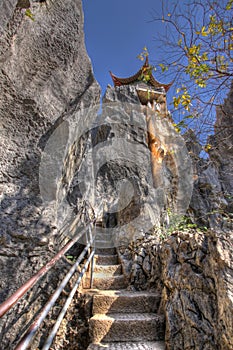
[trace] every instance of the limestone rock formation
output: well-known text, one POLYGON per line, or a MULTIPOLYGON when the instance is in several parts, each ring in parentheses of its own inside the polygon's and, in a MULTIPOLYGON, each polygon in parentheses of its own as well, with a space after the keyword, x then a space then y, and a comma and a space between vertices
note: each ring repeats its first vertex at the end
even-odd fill
POLYGON ((205 232, 195 229, 186 229, 182 231, 176 231, 169 237, 162 241, 154 236, 148 236, 143 239, 132 242, 128 247, 119 247, 119 256, 123 266, 123 270, 133 290, 154 290, 162 295, 162 300, 159 311, 166 316, 166 349, 211 349, 215 350, 222 349, 231 349, 233 341, 232 335, 233 331, 232 311, 233 281, 232 266, 233 256, 231 232, 217 232, 209 230, 205 232))
POLYGON ((178 232, 170 237, 161 247, 160 255, 162 263, 161 272, 164 286, 163 301, 167 324, 166 335, 166 343, 167 349, 197 349, 230 350, 233 346, 233 271, 232 267, 233 255, 232 245, 233 241, 232 193, 233 189, 232 184, 232 131, 233 109, 232 100, 233 86, 223 106, 217 112, 217 118, 215 126, 216 135, 210 138, 212 145, 209 160, 203 160, 198 157, 200 150, 196 140, 187 146, 192 152, 193 162, 197 178, 195 183, 193 196, 190 206, 190 212, 194 214, 194 220, 213 229, 206 232, 195 230, 191 232, 178 232))
MULTIPOLYGON (((232 160, 232 91, 226 100, 221 113, 218 110, 216 125, 216 137, 211 137, 212 145, 209 159, 200 158, 201 146, 191 130, 185 135, 186 145, 192 158, 194 181, 193 195, 188 210, 191 222, 202 227, 202 231, 198 229, 189 230, 184 221, 182 232, 175 227, 173 236, 169 237, 169 232, 160 229, 151 236, 149 232, 139 239, 120 245, 118 251, 124 273, 132 289, 140 290, 147 289, 155 289, 162 292, 161 312, 165 312, 166 320, 166 343, 167 349, 229 349, 233 347, 232 329, 233 325, 232 310, 233 281, 232 266, 233 255, 232 246, 232 160)), ((116 101, 117 91, 112 99, 116 101)))
MULTIPOLYGON (((124 274, 133 290, 153 289, 163 294, 160 312, 164 312, 166 317, 166 335, 167 349, 182 349, 229 350, 233 348, 232 331, 232 213, 232 113, 232 92, 217 115, 216 136, 209 139, 212 146, 209 159, 200 159, 199 155, 201 148, 191 130, 186 136, 186 144, 177 142, 180 155, 185 155, 186 146, 193 160, 194 188, 188 212, 192 222, 213 230, 202 231, 192 230, 178 231, 169 238, 170 216, 174 202, 185 203, 186 210, 190 192, 188 178, 192 173, 187 171, 189 163, 188 156, 174 166, 173 149, 167 151, 164 146, 169 142, 171 134, 162 133, 164 144, 157 143, 155 151, 158 156, 164 188, 162 192, 158 181, 156 196, 149 197, 152 188, 146 167, 152 160, 148 148, 147 118, 153 118, 141 106, 134 86, 108 87, 103 102, 103 111, 91 129, 70 142, 65 159, 59 156, 71 134, 68 126, 74 126, 73 135, 84 122, 83 114, 78 112, 90 107, 93 122, 99 98, 99 88, 94 79, 90 62, 84 45, 81 1, 68 1, 3 0, 0 5, 0 119, 1 127, 0 144, 1 234, 0 238, 1 302, 15 290, 59 249, 65 237, 58 235, 53 205, 49 202, 54 199, 60 226, 65 218, 60 214, 70 209, 76 214, 84 199, 89 199, 84 203, 89 216, 93 215, 105 231, 106 235, 118 225, 115 236, 110 238, 117 247, 124 274), (40 163, 42 155, 48 144, 49 139, 54 152, 41 171, 40 163), (29 5, 35 21, 24 14, 29 5), (42 201, 40 189, 47 200, 46 206, 42 201), (145 217, 143 210, 144 206, 150 215, 145 217), (127 152, 127 146, 132 148, 131 157, 127 152), (62 204, 64 200, 69 205, 65 208, 62 204), (92 170, 87 177, 86 169, 92 170), (45 186, 39 187, 41 179, 45 186)), ((14 329, 15 314, 8 314, 0 324, 1 344, 10 349, 16 344, 30 318, 47 299, 46 291, 54 289, 69 264, 64 260, 42 283, 42 289, 34 288, 14 310, 19 316, 14 329), (26 314, 22 311, 25 304, 32 309, 26 314)), ((161 123, 161 131, 165 130, 166 118, 161 123)), ((35 347, 40 343, 38 335, 35 347)))
POLYGON ((194 232, 181 232, 171 236, 162 247, 161 253, 162 263, 162 280, 164 284, 163 300, 166 318, 166 345, 168 350, 173 349, 197 349, 230 350, 233 346, 233 322, 232 318, 233 300, 233 277, 232 260, 233 252, 230 237, 223 233, 216 235, 216 233, 211 231, 204 233, 192 231, 194 232))
POLYGON ((216 112, 215 135, 210 138, 210 142, 212 146, 210 150, 210 159, 217 165, 219 173, 220 181, 222 185, 222 189, 225 195, 228 204, 227 206, 227 210, 232 213, 233 209, 233 153, 232 149, 233 137, 232 127, 233 117, 233 82, 231 88, 227 97, 224 102, 223 106, 219 106, 216 112))
POLYGON ((233 157, 232 147, 233 139, 232 127, 233 117, 233 84, 223 105, 218 107, 216 111, 215 134, 209 137, 208 141, 210 145, 209 154, 209 159, 202 159, 199 157, 200 147, 197 140, 192 133, 186 134, 186 143, 192 157, 193 165, 195 169, 196 179, 194 183, 194 190, 190 208, 195 218, 201 225, 225 231, 232 229, 233 195, 233 157))
MULTIPOLYGON (((0 268, 1 272, 0 285, 0 301, 2 301, 14 291, 59 249, 60 245, 54 221, 54 214, 51 208, 43 203, 40 195, 39 182, 39 170, 41 155, 50 136, 63 121, 72 116, 81 108, 98 104, 100 93, 100 89, 94 78, 91 63, 87 55, 84 43, 83 22, 83 16, 81 0, 33 1, 3 0, 0 4, 0 123, 1 130, 0 141, 0 189, 1 203, 0 220, 1 224, 0 245, 0 268), (29 3, 34 21, 24 14, 29 3)), ((8 316, 5 324, 1 322, 0 332, 2 336, 11 327, 12 317, 8 316)), ((16 333, 12 328, 9 342, 3 343, 5 347, 10 349, 10 345, 16 333)), ((49 169, 44 173, 47 178, 53 176, 53 169, 49 169)), ((53 275, 54 282, 61 272, 58 268, 53 275)), ((67 136, 64 129, 60 135, 64 143, 67 136)), ((29 303, 37 298, 33 293, 28 298, 29 303)), ((81 148, 85 142, 85 137, 82 143, 76 146, 81 148)), ((18 314, 20 315, 21 309, 19 305, 18 314)), ((43 293, 37 293, 38 298, 43 293)), ((76 123, 83 123, 80 119, 76 123)))
POLYGON ((129 285, 129 289, 138 290, 154 290, 158 293, 162 293, 162 288, 161 273, 162 269, 161 262, 161 245, 160 241, 159 236, 152 235, 148 235, 144 237, 136 240, 127 245, 119 247, 118 250, 119 259, 121 262, 125 276, 127 279, 129 285))

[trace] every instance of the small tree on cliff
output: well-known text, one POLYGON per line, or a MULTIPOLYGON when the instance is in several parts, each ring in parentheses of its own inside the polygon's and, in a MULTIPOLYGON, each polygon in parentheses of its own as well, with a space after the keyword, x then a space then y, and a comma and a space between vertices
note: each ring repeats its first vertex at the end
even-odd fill
POLYGON ((163 0, 162 5, 162 15, 153 14, 154 20, 162 22, 165 27, 164 34, 160 39, 161 46, 158 50, 163 53, 157 60, 156 65, 160 66, 161 73, 166 72, 166 76, 170 75, 175 81, 175 89, 173 99, 173 105, 179 117, 177 126, 181 128, 189 127, 190 123, 194 129, 202 134, 202 138, 206 135, 210 134, 213 127, 213 120, 215 113, 215 107, 222 104, 229 88, 233 77, 233 0, 223 0, 219 1, 207 0, 191 0, 183 1, 175 0, 171 2, 168 0, 163 0))

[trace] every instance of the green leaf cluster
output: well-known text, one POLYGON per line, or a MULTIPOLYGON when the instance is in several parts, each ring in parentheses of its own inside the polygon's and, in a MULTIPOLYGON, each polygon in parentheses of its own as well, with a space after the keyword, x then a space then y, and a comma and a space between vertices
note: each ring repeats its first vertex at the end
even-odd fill
POLYGON ((185 110, 190 111, 191 99, 191 97, 186 87, 185 86, 181 86, 183 87, 177 89, 176 92, 181 94, 177 95, 179 96, 174 96, 173 98, 173 102, 174 108, 178 108, 181 104, 185 110))
POLYGON ((21 9, 25 9, 25 16, 26 16, 32 20, 33 21, 35 20, 34 16, 30 9, 31 5, 30 0, 18 0, 18 2, 16 6, 21 9))
MULTIPOLYGON (((233 75, 233 0, 222 0, 218 2, 211 0, 189 0, 183 7, 179 0, 170 1, 163 0, 162 13, 161 17, 155 17, 155 21, 163 21, 165 28, 165 33, 160 41, 160 48, 164 49, 165 56, 160 59, 158 64, 162 73, 168 70, 175 82, 176 86, 180 91, 175 94, 173 98, 173 105, 176 112, 185 115, 188 113, 204 119, 205 107, 209 117, 211 113, 211 108, 216 108, 215 106, 221 104, 229 88, 233 75)), ((186 123, 182 122, 182 125, 177 125, 177 128, 184 127, 186 123)))
POLYGON ((163 65, 165 64, 161 63, 159 65, 162 71, 163 72, 168 71, 168 68, 170 67, 163 65))
POLYGON ((145 46, 142 51, 138 56, 137 54, 137 58, 142 61, 144 61, 147 56, 149 56, 149 53, 147 47, 145 46))
POLYGON ((183 231, 188 231, 194 229, 198 231, 198 226, 190 220, 190 218, 186 216, 178 217, 173 215, 172 211, 168 208, 167 211, 167 213, 170 219, 170 225, 169 223, 168 227, 162 227, 160 234, 160 239, 165 239, 175 232, 180 231, 185 232, 183 231))
MULTIPOLYGON (((144 81, 142 82, 148 83, 150 81, 153 69, 155 72, 156 68, 152 65, 147 66, 149 67, 143 67, 140 75, 138 79, 140 81, 144 81)), ((148 58, 149 54, 148 50, 145 46, 143 49, 143 51, 136 57, 142 61, 144 61, 147 56, 148 58)))
POLYGON ((25 11, 25 15, 30 18, 30 19, 34 21, 35 20, 34 16, 31 11, 32 10, 28 9, 25 11))

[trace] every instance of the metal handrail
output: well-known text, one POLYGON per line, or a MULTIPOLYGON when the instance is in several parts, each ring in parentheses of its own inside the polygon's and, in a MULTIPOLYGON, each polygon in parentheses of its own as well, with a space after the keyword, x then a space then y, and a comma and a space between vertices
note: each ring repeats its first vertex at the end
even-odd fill
MULTIPOLYGON (((26 293, 30 289, 47 273, 82 236, 88 231, 89 238, 86 233, 86 238, 89 243, 85 247, 75 263, 70 269, 62 281, 34 321, 17 345, 15 350, 26 350, 30 344, 33 338, 58 298, 70 279, 74 274, 80 264, 83 260, 90 249, 91 251, 87 260, 83 267, 75 284, 60 314, 57 319, 52 331, 46 341, 43 350, 48 349, 52 342, 62 321, 76 291, 90 263, 91 263, 91 286, 92 286, 94 258, 95 248, 93 247, 95 238, 92 231, 91 225, 90 224, 75 237, 68 242, 56 255, 33 276, 14 293, 0 305, 0 318, 4 316, 26 293)), ((71 226, 73 231, 73 223, 71 226)))
POLYGON ((57 261, 61 259, 64 255, 82 236, 84 232, 82 232, 67 243, 49 262, 45 265, 33 276, 14 293, 1 304, 0 305, 0 318, 5 315, 5 313, 9 311, 26 293, 31 288, 54 266, 57 261))
MULTIPOLYGON (((28 330, 24 336, 20 341, 16 347, 15 350, 25 350, 30 344, 34 336, 51 309, 54 305, 56 301, 67 284, 68 282, 75 272, 81 261, 82 261, 91 245, 91 243, 89 243, 84 249, 79 258, 66 275, 61 283, 54 293, 50 298, 42 310, 28 330)), ((92 253, 87 261, 89 265, 90 259, 91 256, 92 258, 92 253)))
POLYGON ((60 325, 71 302, 74 296, 76 291, 79 286, 83 276, 87 269, 89 265, 89 264, 94 257, 94 251, 92 251, 80 274, 78 279, 77 280, 64 305, 62 310, 59 315, 50 334, 45 343, 42 349, 43 350, 48 350, 53 341, 54 337, 55 337, 60 325))

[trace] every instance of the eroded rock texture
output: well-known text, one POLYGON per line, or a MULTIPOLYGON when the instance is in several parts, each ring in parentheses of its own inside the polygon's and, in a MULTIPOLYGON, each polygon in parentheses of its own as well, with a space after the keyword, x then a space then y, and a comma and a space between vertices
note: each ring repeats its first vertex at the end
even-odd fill
MULTIPOLYGON (((113 88, 108 86, 103 100, 106 105, 106 110, 103 114, 102 120, 110 125, 112 142, 111 148, 116 142, 119 149, 119 159, 122 158, 131 170, 132 176, 126 173, 124 178, 135 178, 138 183, 139 191, 135 190, 139 198, 136 204, 128 210, 122 211, 118 210, 118 223, 124 232, 124 223, 128 220, 132 222, 133 212, 138 219, 137 231, 147 232, 155 226, 163 225, 167 220, 167 212, 173 210, 174 216, 185 212, 188 206, 192 191, 192 164, 186 148, 184 140, 176 133, 170 122, 170 118, 165 118, 156 111, 141 105, 140 105, 135 86, 124 86, 113 88), (122 133, 123 128, 128 132, 122 133)), ((115 171, 116 177, 120 180, 122 176, 119 171, 115 171)), ((126 229, 125 235, 130 241, 130 236, 126 229)), ((117 152, 115 157, 117 160, 117 152)))
MULTIPOLYGON (((39 183, 39 167, 42 152, 49 137, 62 122, 75 114, 78 109, 99 103, 99 87, 93 76, 91 64, 86 52, 84 43, 82 6, 80 0, 54 1, 30 1, 32 11, 35 21, 25 15, 25 9, 28 5, 29 1, 3 0, 0 4, 0 122, 1 127, 0 144, 0 192, 1 196, 0 229, 0 268, 1 272, 0 285, 0 301, 2 301, 14 291, 59 249, 62 237, 58 237, 54 219, 54 213, 48 205, 44 205, 40 196, 39 183)), ((4 348, 10 349, 16 333, 11 327, 13 322, 13 316, 9 313, 7 318, 2 321, 0 329, 1 337, 8 331, 9 339, 1 340, 4 348)), ((31 303, 37 300, 43 305, 46 293, 37 288, 21 304, 16 307, 19 317, 26 325, 29 317, 23 315, 22 308, 25 303, 31 303)), ((67 265, 64 261, 54 272, 44 284, 51 284, 51 291, 60 277, 60 273, 66 269, 67 265)), ((76 149, 77 157, 82 157, 82 143, 78 143, 76 149)), ((66 139, 65 129, 62 130, 61 139, 66 139)), ((45 174, 48 178, 53 174, 51 169, 45 174)), ((76 120, 78 124, 83 120, 76 120)))
POLYGON ((161 278, 162 265, 161 258, 161 247, 162 245, 160 241, 159 235, 146 235, 146 237, 141 238, 131 242, 129 245, 123 245, 118 248, 119 259, 121 263, 123 268, 123 272, 128 281, 129 289, 138 290, 155 290, 158 294, 162 292, 163 284, 161 278))
POLYGON ((186 143, 192 157, 194 169, 196 175, 196 179, 194 183, 194 188, 193 195, 190 207, 190 211, 194 216, 195 220, 201 225, 225 231, 232 229, 233 197, 233 153, 232 151, 233 137, 232 125, 233 121, 233 85, 223 105, 218 107, 216 112, 215 135, 209 137, 209 142, 211 146, 209 153, 209 159, 200 159, 199 154, 201 150, 197 140, 192 132, 185 135, 186 143))
POLYGON ((187 146, 192 154, 195 177, 193 196, 189 210, 194 220, 202 226, 210 227, 213 231, 202 232, 198 231, 182 233, 178 233, 169 238, 161 247, 162 273, 162 280, 164 286, 163 300, 167 323, 166 338, 167 349, 232 349, 233 345, 233 271, 232 267, 233 255, 232 245, 233 239, 232 194, 233 190, 232 181, 232 140, 233 103, 232 96, 233 90, 232 88, 222 108, 217 111, 217 119, 215 128, 216 135, 209 139, 212 144, 209 160, 203 160, 198 157, 200 150, 198 143, 191 132, 187 137, 187 146))
POLYGON ((195 232, 178 233, 170 237, 162 247, 161 253, 162 261, 162 280, 164 284, 163 299, 164 307, 166 318, 166 343, 167 349, 199 349, 230 350, 233 346, 233 322, 232 318, 233 300, 233 272, 232 258, 233 254, 232 243, 229 236, 223 233, 219 235, 210 231, 205 233, 195 232))
POLYGON ((210 151, 210 156, 211 160, 219 165, 219 171, 221 183, 229 204, 229 211, 233 212, 233 201, 232 197, 233 191, 233 153, 232 149, 233 137, 232 125, 233 119, 233 82, 231 88, 231 89, 223 105, 217 108, 217 119, 215 125, 215 136, 211 137, 210 140, 212 147, 210 151))
MULTIPOLYGON (((191 222, 201 227, 203 231, 197 229, 191 230, 187 229, 188 222, 182 224, 184 232, 171 227, 167 232, 162 228, 146 234, 139 239, 121 245, 118 250, 124 273, 129 282, 130 288, 138 290, 149 289, 163 290, 162 295, 161 311, 165 312, 167 325, 166 334, 166 345, 168 350, 209 349, 231 349, 233 340, 232 335, 233 320, 232 316, 233 286, 232 262, 233 258, 232 243, 232 193, 233 189, 232 184, 232 90, 217 115, 216 128, 216 136, 211 137, 212 147, 209 153, 209 159, 200 158, 201 147, 191 129, 185 136, 186 144, 192 159, 194 180, 193 193, 188 211, 191 222), (168 238, 172 231, 176 232, 168 238)), ((113 100, 121 96, 115 92, 113 100)))

